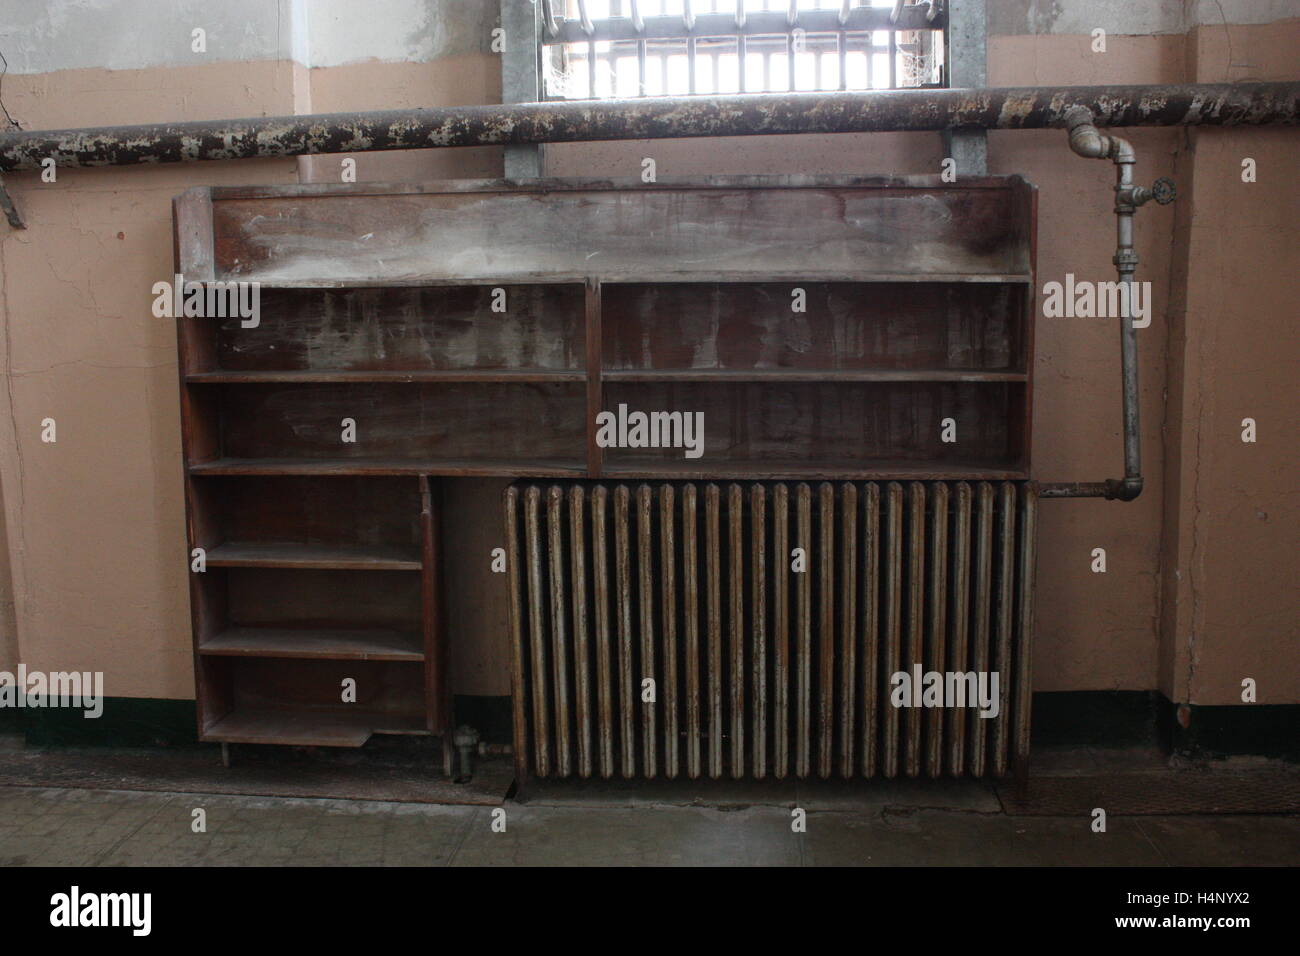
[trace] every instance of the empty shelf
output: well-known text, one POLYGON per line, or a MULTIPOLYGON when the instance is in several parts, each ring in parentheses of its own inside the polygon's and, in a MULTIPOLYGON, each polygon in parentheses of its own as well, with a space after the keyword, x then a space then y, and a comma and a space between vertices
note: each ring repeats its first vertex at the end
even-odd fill
POLYGON ((583 476, 586 471, 585 462, 561 460, 486 460, 341 458, 308 459, 219 458, 189 465, 190 473, 196 475, 375 475, 394 474, 464 476, 504 476, 525 475, 543 477, 583 476))
POLYGON ((420 634, 376 629, 344 630, 246 627, 234 627, 208 638, 200 643, 199 652, 204 655, 223 656, 344 660, 401 661, 419 662, 424 660, 423 643, 420 634))
POLYGON ((582 370, 521 369, 475 369, 401 371, 385 370, 361 371, 339 370, 252 370, 238 371, 216 370, 189 373, 185 381, 196 384, 229 383, 241 384, 316 383, 346 384, 351 383, 456 383, 460 382, 483 383, 540 383, 585 381, 586 372, 582 370))
POLYGON ((319 746, 360 747, 375 733, 425 733, 426 724, 422 716, 266 709, 262 710, 237 710, 223 717, 201 735, 201 740, 231 743, 319 746))
POLYGON ((235 542, 221 544, 207 551, 207 564, 211 567, 252 567, 353 570, 422 570, 422 561, 417 553, 396 548, 347 545, 322 545, 286 543, 235 542))
POLYGON ((1024 372, 970 370, 798 369, 608 369, 601 372, 602 379, 609 382, 700 382, 733 383, 789 382, 840 383, 869 382, 1027 382, 1028 376, 1024 372))

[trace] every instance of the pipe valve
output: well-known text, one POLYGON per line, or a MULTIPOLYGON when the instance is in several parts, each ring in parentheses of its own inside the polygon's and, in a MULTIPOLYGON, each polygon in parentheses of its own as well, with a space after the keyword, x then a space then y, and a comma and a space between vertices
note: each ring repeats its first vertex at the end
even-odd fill
POLYGON ((1160 205, 1166 205, 1174 201, 1176 197, 1176 188, 1174 182, 1167 177, 1159 177, 1150 188, 1142 187, 1135 187, 1132 192, 1132 201, 1134 206, 1139 206, 1150 200, 1154 200, 1160 205))
POLYGON ((1167 177, 1159 177, 1153 184, 1151 188, 1152 193, 1152 197, 1159 205, 1166 205, 1172 202, 1176 197, 1176 188, 1173 180, 1167 177))

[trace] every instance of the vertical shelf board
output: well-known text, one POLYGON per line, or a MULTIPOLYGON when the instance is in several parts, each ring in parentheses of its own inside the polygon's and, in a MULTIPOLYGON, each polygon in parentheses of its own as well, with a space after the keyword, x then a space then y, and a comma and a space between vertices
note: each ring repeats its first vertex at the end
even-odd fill
MULTIPOLYGON (((209 578, 192 570, 191 557, 194 548, 211 548, 220 538, 218 516, 210 496, 200 493, 192 477, 184 475, 187 549, 178 559, 183 560, 190 599, 191 643, 196 685, 196 719, 201 736, 233 710, 234 702, 229 663, 204 659, 198 651, 202 640, 224 628, 224 579, 219 575, 209 578)), ((182 469, 197 458, 218 458, 219 445, 211 418, 215 410, 191 393, 185 382, 186 375, 203 369, 212 356, 211 341, 205 337, 206 330, 198 321, 176 318, 178 388, 180 401, 182 469)), ((173 271, 197 280, 210 279, 215 275, 214 228, 212 197, 209 188, 195 187, 173 199, 173 271)))
POLYGON ((447 669, 448 661, 445 628, 446 612, 441 568, 442 552, 439 491, 437 483, 427 475, 420 475, 419 482, 421 505, 420 523, 423 561, 421 589, 424 644, 425 717, 427 728, 431 733, 445 733, 451 731, 452 717, 447 669))
POLYGON ((586 342, 587 396, 586 415, 587 465, 588 477, 599 478, 602 473, 604 450, 597 443, 596 418, 601 409, 603 399, 602 392, 603 353, 602 346, 602 310, 601 287, 599 280, 590 277, 586 282, 585 315, 586 342))
POLYGON ((1022 470, 1032 478, 1032 432, 1035 371, 1034 364, 1038 301, 1037 292, 1038 188, 1020 177, 1015 190, 1019 206, 1019 221, 1024 224, 1030 280, 1023 294, 1024 309, 1022 325, 1022 359, 1027 376, 1024 388, 1024 412, 1021 423, 1022 470))

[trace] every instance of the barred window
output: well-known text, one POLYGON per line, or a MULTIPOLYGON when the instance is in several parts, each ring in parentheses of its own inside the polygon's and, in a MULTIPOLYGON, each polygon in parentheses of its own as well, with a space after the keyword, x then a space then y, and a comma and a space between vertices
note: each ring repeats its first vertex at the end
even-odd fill
POLYGON ((536 0, 543 5, 542 74, 544 97, 559 100, 765 92, 935 88, 946 86, 945 51, 947 15, 941 0, 908 4, 897 0, 560 0, 536 0))

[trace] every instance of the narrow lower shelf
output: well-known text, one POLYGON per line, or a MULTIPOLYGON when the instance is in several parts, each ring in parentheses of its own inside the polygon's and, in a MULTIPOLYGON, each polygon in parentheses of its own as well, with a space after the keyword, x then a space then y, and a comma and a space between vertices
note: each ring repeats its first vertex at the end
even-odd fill
POLYGON ((268 709, 234 710, 201 734, 201 740, 210 742, 315 746, 361 747, 374 733, 428 733, 423 716, 268 709))
POLYGON ((269 568, 418 571, 422 569, 422 560, 416 552, 389 547, 373 547, 346 545, 319 545, 290 543, 228 542, 210 549, 207 554, 207 566, 212 567, 262 567, 269 568))
POLYGON ((464 369, 442 370, 425 369, 400 371, 386 370, 360 371, 330 370, 256 370, 238 371, 218 370, 189 373, 185 378, 187 382, 197 384, 237 384, 322 383, 344 384, 349 383, 455 383, 459 382, 482 383, 532 383, 583 382, 586 378, 585 370, 517 369, 464 369))
POLYGON ((1023 479, 1029 477, 1023 470, 939 462, 792 462, 776 460, 744 461, 720 461, 715 459, 706 464, 690 460, 603 462, 603 476, 621 479, 697 479, 724 482, 735 479, 771 479, 882 480, 953 480, 986 481, 1023 479))
POLYGON ((233 627, 210 637, 199 644, 200 655, 273 658, 420 662, 424 660, 423 643, 420 634, 378 629, 348 630, 242 627, 233 627))
POLYGON ((606 369, 601 372, 602 379, 609 382, 710 382, 733 383, 764 382, 822 382, 839 383, 870 382, 1027 382, 1027 373, 1011 371, 949 370, 824 369, 782 369, 606 369))
POLYGON ((220 458, 189 464, 189 472, 193 475, 379 475, 508 476, 525 475, 540 477, 580 477, 586 474, 585 462, 562 460, 504 460, 396 459, 352 458, 304 459, 220 458))

